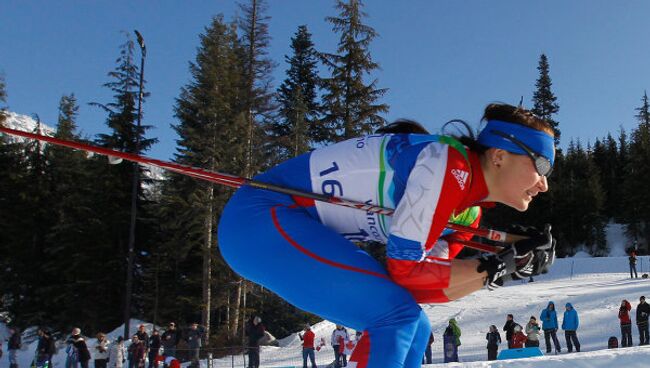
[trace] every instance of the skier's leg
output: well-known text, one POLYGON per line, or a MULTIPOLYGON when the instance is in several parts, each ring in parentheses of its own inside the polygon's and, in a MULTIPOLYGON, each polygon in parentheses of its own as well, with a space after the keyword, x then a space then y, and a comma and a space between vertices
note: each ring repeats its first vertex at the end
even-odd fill
POLYGON ((419 322, 405 361, 404 367, 415 367, 413 368, 421 367, 422 361, 428 342, 431 331, 431 327, 428 318, 424 312, 420 310, 420 315, 419 322))
MULTIPOLYGON (((407 291, 393 282, 379 263, 352 243, 319 222, 303 208, 296 207, 289 196, 243 187, 233 197, 224 210, 218 230, 220 250, 224 258, 234 270, 248 279, 266 286, 299 308, 317 314, 326 319, 366 332, 359 344, 363 345, 365 340, 367 356, 359 358, 362 354, 355 354, 359 359, 366 359, 357 367, 404 367, 404 363, 420 322, 421 309, 407 291), (340 308, 337 300, 346 300, 347 308, 340 308), (312 278, 307 275, 319 275, 312 278)), ((423 344, 420 354, 425 350, 423 344)))

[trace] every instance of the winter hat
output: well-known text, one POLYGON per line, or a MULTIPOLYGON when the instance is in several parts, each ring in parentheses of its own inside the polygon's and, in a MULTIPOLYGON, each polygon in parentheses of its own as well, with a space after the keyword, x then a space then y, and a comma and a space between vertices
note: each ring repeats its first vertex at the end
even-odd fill
POLYGON ((521 326, 517 324, 517 325, 514 326, 514 330, 515 332, 519 332, 523 329, 522 328, 521 326))

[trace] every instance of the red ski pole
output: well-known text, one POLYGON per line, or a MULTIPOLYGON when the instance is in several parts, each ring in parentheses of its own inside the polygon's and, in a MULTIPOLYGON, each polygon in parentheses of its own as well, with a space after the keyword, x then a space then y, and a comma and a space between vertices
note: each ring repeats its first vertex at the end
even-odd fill
MULTIPOLYGON (((133 162, 157 167, 184 175, 235 188, 245 185, 261 189, 273 191, 290 195, 357 209, 388 216, 393 215, 393 209, 372 205, 337 197, 297 190, 224 173, 208 171, 203 169, 155 159, 140 155, 128 153, 78 142, 7 128, 0 125, 0 132, 12 135, 46 142, 56 145, 123 159, 133 162)), ((515 235, 490 229, 478 229, 456 224, 448 223, 446 227, 456 231, 469 233, 498 242, 512 242, 522 238, 515 235)), ((490 245, 467 241, 465 245, 484 251, 495 253, 499 251, 502 247, 495 247, 490 245)))

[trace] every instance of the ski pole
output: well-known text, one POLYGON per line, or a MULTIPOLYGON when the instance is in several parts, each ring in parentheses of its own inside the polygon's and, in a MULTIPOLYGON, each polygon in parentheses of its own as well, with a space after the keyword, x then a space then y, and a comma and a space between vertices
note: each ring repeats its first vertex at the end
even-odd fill
MULTIPOLYGON (((111 157, 118 157, 133 162, 157 167, 184 175, 234 188, 238 188, 244 185, 248 185, 255 188, 273 191, 294 196, 316 200, 327 203, 363 210, 367 212, 391 216, 395 210, 389 208, 363 203, 342 198, 315 193, 305 192, 268 183, 261 182, 230 174, 209 171, 191 166, 174 163, 151 158, 141 155, 133 154, 78 142, 13 129, 0 126, 0 132, 12 135, 46 142, 56 145, 99 154, 111 157)), ((446 227, 453 230, 472 234, 499 242, 511 242, 523 238, 516 235, 490 229, 479 229, 456 224, 448 223, 446 227)), ((492 252, 498 252, 497 247, 481 244, 481 250, 492 249, 492 252)))

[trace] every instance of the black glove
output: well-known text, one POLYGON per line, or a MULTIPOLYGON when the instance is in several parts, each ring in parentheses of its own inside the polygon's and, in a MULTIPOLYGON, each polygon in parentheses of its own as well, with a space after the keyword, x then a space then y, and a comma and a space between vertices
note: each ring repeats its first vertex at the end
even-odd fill
POLYGON ((551 224, 546 224, 544 231, 541 232, 532 227, 513 226, 508 231, 515 234, 528 236, 528 239, 521 240, 514 243, 511 248, 505 250, 500 253, 501 258, 507 261, 511 256, 516 266, 512 274, 512 278, 516 280, 526 278, 532 275, 538 275, 547 270, 554 261, 555 257, 555 242, 550 232, 551 228, 551 224))
POLYGON ((486 287, 490 290, 493 290, 503 285, 503 277, 509 274, 508 271, 506 262, 501 259, 498 255, 484 255, 479 259, 479 265, 476 271, 480 273, 485 271, 488 275, 485 282, 486 287))

